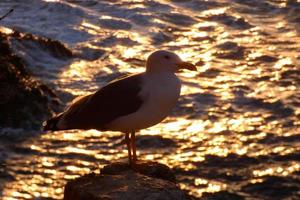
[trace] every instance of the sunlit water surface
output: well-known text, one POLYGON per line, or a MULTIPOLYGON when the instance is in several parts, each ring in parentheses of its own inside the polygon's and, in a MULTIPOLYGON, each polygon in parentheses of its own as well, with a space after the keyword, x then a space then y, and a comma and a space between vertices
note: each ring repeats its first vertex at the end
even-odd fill
MULTIPOLYGON (((36 76, 57 90, 65 104, 74 97, 92 92, 115 78, 143 71, 146 55, 157 49, 167 49, 177 52, 183 59, 198 64, 199 72, 184 72, 179 75, 183 82, 182 95, 178 104, 169 118, 162 123, 139 132, 137 138, 138 154, 140 159, 158 161, 172 167, 176 172, 178 184, 196 198, 227 190, 223 195, 233 195, 228 199, 300 199, 300 192, 300 120, 300 75, 299 71, 300 51, 299 29, 300 25, 300 3, 296 1, 262 0, 245 1, 241 0, 227 0, 203 1, 199 0, 175 1, 127 1, 101 0, 81 1, 42 1, 34 0, 29 3, 25 1, 0 1, 1 14, 15 6, 15 12, 1 22, 1 25, 55 39, 64 43, 78 55, 73 60, 60 60, 27 45, 14 42, 16 52, 25 58, 36 76)), ((41 199, 45 197, 56 199, 63 198, 63 188, 66 182, 89 172, 98 171, 101 166, 117 161, 126 161, 127 155, 122 134, 117 132, 106 132, 73 130, 69 131, 50 132, 46 134, 24 133, 29 138, 21 142, 10 140, 3 142, 0 152, 4 157, 5 172, 0 177, 3 199, 41 199)))

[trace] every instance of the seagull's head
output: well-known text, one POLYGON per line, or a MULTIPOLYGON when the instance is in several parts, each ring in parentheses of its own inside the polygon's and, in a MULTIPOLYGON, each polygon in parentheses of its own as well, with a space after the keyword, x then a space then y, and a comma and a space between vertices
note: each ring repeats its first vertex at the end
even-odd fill
POLYGON ((146 64, 146 71, 149 72, 169 72, 174 73, 179 71, 180 70, 185 69, 193 71, 197 71, 197 68, 193 64, 186 62, 182 61, 180 57, 174 53, 169 51, 163 50, 159 50, 154 52, 148 57, 146 64))

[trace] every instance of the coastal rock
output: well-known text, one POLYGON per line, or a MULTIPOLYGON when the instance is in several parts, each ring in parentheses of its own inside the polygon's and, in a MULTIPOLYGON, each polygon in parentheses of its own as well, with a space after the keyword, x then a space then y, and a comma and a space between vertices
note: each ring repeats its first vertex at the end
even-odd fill
POLYGON ((151 200, 185 200, 189 197, 175 184, 175 176, 171 169, 165 165, 153 162, 138 162, 134 170, 124 163, 116 163, 108 165, 101 169, 99 174, 92 173, 78 178, 67 183, 64 194, 64 200, 98 200, 102 199, 117 200, 124 200, 128 199, 142 200, 146 199, 151 200))
POLYGON ((55 108, 57 108, 60 103, 55 93, 46 85, 35 79, 27 68, 24 61, 12 51, 10 40, 15 37, 19 37, 19 33, 12 30, 0 26, 0 105, 1 114, 0 117, 0 129, 7 128, 35 129, 39 129, 43 120, 47 119, 47 117, 51 116, 55 108))

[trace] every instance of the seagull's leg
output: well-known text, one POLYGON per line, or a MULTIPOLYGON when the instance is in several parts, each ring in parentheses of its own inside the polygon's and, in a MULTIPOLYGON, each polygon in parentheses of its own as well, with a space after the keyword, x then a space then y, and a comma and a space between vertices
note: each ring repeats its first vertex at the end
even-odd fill
POLYGON ((135 163, 136 160, 137 162, 136 148, 136 144, 135 131, 132 131, 131 134, 131 143, 133 155, 133 162, 135 163))
POLYGON ((127 146, 128 153, 129 165, 132 165, 131 148, 130 140, 129 136, 129 133, 125 133, 125 139, 127 146))

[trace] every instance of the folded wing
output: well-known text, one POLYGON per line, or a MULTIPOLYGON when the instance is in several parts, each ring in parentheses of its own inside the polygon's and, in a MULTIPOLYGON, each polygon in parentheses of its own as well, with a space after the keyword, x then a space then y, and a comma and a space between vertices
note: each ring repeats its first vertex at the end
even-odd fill
POLYGON ((59 130, 66 129, 92 129, 105 130, 107 124, 119 117, 123 116, 128 115, 135 112, 139 109, 143 102, 143 101, 139 94, 141 90, 142 80, 143 73, 118 80, 112 82, 99 90, 95 93, 76 99, 71 105, 61 116, 58 122, 57 126, 59 130))

